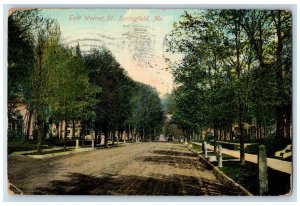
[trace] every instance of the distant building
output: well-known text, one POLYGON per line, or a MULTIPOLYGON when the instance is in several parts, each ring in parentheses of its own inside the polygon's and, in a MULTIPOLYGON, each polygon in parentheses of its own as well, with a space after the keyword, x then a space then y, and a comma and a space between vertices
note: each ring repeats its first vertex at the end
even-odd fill
MULTIPOLYGON (((14 97, 8 100, 8 116, 7 120, 8 124, 7 132, 13 134, 11 133, 17 134, 24 135, 30 139, 34 139, 34 131, 37 126, 36 116, 34 113, 30 113, 28 107, 22 98, 14 97)), ((62 121, 58 123, 53 123, 48 125, 48 133, 44 135, 46 139, 51 137, 49 136, 61 138, 65 138, 64 128, 65 130, 65 123, 66 122, 62 121)), ((78 138, 82 129, 81 125, 79 121, 75 121, 75 128, 72 123, 68 123, 67 128, 67 139, 72 139, 73 137, 78 138)), ((85 135, 86 133, 85 139, 94 139, 94 131, 90 129, 86 128, 85 135)))
POLYGON ((14 98, 8 100, 8 120, 7 118, 8 124, 8 129, 7 127, 8 132, 17 132, 22 133, 26 135, 31 139, 33 139, 33 131, 36 125, 36 118, 34 114, 30 114, 30 111, 29 111, 27 106, 22 99, 18 97, 14 97, 14 98))

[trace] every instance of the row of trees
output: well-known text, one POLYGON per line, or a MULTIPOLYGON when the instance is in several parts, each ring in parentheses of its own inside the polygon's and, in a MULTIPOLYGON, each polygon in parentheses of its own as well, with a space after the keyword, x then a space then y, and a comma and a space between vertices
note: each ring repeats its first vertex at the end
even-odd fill
POLYGON ((218 134, 227 133, 232 133, 232 124, 238 124, 241 150, 241 161, 244 162, 244 123, 255 124, 258 131, 258 138, 262 138, 263 134, 274 133, 277 138, 291 138, 290 132, 292 115, 291 111, 292 101, 292 17, 290 11, 278 10, 202 10, 194 13, 185 13, 179 22, 174 24, 174 28, 168 39, 169 45, 168 52, 179 53, 183 56, 180 64, 170 65, 177 86, 172 95, 171 108, 174 122, 190 134, 194 131, 200 131, 206 128, 213 128, 216 141, 218 134))
MULTIPOLYGON (((116 130, 121 135, 124 130, 136 138, 149 139, 160 130, 163 120, 163 115, 160 100, 155 89, 147 85, 133 81, 126 73, 109 50, 105 48, 95 49, 83 55, 78 44, 75 48, 62 44, 59 25, 54 19, 44 18, 40 10, 27 10, 23 11, 16 11, 8 18, 8 93, 9 101, 21 97, 30 113, 29 122, 34 114, 36 119, 38 138, 37 152, 42 152, 42 141, 46 134, 49 123, 65 122, 64 135, 66 141, 68 123, 72 123, 75 128, 75 122, 80 122, 82 128, 80 137, 85 136, 86 127, 94 129, 96 138, 101 131, 105 136, 105 145, 107 145, 109 133, 114 134, 116 130)), ((26 134, 29 135, 30 125, 29 123, 26 134)), ((14 108, 8 108, 9 112, 14 108)))

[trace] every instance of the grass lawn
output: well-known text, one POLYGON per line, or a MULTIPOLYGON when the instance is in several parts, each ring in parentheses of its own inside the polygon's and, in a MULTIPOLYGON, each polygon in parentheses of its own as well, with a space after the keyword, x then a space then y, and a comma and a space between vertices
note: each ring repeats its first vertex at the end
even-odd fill
POLYGON ((193 147, 190 148, 196 151, 196 152, 200 152, 201 154, 202 150, 202 147, 199 145, 193 144, 189 144, 193 147))
MULTIPOLYGON (((222 160, 236 159, 238 159, 230 155, 226 154, 222 154, 222 160)), ((216 156, 216 153, 212 152, 207 154, 209 155, 207 156, 216 156)))
POLYGON ((65 152, 72 151, 72 149, 68 149, 68 147, 66 150, 62 149, 56 150, 45 151, 45 150, 41 153, 43 154, 36 153, 38 152, 27 153, 24 155, 42 155, 51 154, 65 152))
MULTIPOLYGON (((292 143, 291 139, 287 139, 283 138, 282 139, 274 138, 265 138, 261 140, 264 145, 265 145, 267 154, 267 157, 272 158, 274 158, 275 152, 278 151, 283 150, 288 144, 292 144, 292 143)), ((254 154, 258 154, 258 145, 249 145, 245 150, 246 153, 254 154)), ((292 158, 287 158, 286 161, 292 161, 292 158)))
MULTIPOLYGON (((241 185, 253 194, 255 195, 259 195, 258 180, 258 168, 256 163, 246 162, 245 165, 240 165, 240 161, 229 161, 232 159, 239 160, 236 158, 226 154, 222 154, 223 164, 223 168, 218 168, 228 176, 241 185)), ((291 185, 290 180, 291 175, 278 171, 268 167, 268 173, 269 191, 267 195, 284 195, 290 192, 291 185)), ((201 146, 193 144, 192 149, 198 151, 202 153, 201 146)), ((211 156, 216 155, 214 152, 208 152, 208 155, 211 156)), ((216 166, 217 166, 217 162, 211 162, 216 166)))
MULTIPOLYGON (((225 174, 244 187, 254 195, 259 195, 258 180, 258 169, 257 164, 248 162, 244 163, 246 164, 241 166, 239 161, 223 161, 223 167, 218 169, 221 169, 225 174)), ((269 193, 266 195, 282 195, 287 194, 290 190, 290 175, 270 168, 268 166, 268 171, 269 193)), ((215 162, 214 165, 218 165, 215 162)))
POLYGON ((13 152, 18 151, 35 150, 37 147, 37 145, 35 141, 26 140, 22 141, 18 140, 10 140, 7 142, 8 146, 7 150, 8 154, 11 154, 13 152))
MULTIPOLYGON (((197 152, 203 153, 202 148, 202 146, 194 144, 189 144, 193 147, 190 148, 197 152)), ((235 157, 225 154, 222 154, 222 158, 223 160, 230 159, 235 159, 235 157)), ((208 151, 208 155, 211 156, 216 156, 216 153, 212 152, 213 151, 208 151)))

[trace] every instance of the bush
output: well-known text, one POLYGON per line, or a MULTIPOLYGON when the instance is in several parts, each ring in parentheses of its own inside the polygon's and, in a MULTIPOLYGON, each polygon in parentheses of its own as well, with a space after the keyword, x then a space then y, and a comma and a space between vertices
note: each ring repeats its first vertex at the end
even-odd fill
MULTIPOLYGON (((65 140, 62 138, 57 137, 59 136, 54 136, 49 138, 44 141, 45 143, 46 144, 54 146, 64 146, 65 144, 65 140)), ((76 144, 76 140, 74 139, 69 139, 68 141, 67 139, 66 146, 75 146, 76 144)), ((82 141, 84 140, 79 140, 80 143, 78 144, 83 145, 87 145, 85 146, 91 145, 91 141, 89 139, 88 141, 86 140, 82 141)))
MULTIPOLYGON (((291 144, 291 139, 287 139, 281 138, 281 139, 269 137, 261 140, 261 143, 266 147, 267 157, 274 158, 274 155, 276 151, 282 150, 289 144, 291 144)), ((247 147, 245 151, 247 153, 254 154, 258 154, 258 145, 251 145, 247 147)))
POLYGON ((207 133, 204 140, 205 141, 209 144, 212 142, 214 142, 214 137, 212 133, 207 133))
POLYGON ((8 154, 9 154, 16 151, 21 151, 32 150, 36 149, 37 145, 37 142, 33 140, 30 140, 22 138, 16 138, 10 139, 9 137, 7 144, 8 142, 8 154))
POLYGON ((11 140, 18 140, 16 141, 23 139, 24 137, 24 135, 22 131, 20 131, 22 132, 18 131, 12 130, 14 131, 8 131, 8 138, 9 142, 11 140))
POLYGON ((225 142, 217 141, 216 143, 217 145, 221 145, 223 149, 224 148, 232 150, 239 150, 240 146, 239 143, 225 142))

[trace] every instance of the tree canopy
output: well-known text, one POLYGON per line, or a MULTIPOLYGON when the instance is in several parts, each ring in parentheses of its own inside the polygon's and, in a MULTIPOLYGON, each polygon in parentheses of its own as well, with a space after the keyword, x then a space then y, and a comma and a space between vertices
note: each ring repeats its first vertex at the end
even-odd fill
MULTIPOLYGON (((95 137, 99 142, 98 133, 103 132, 105 136, 105 145, 107 145, 109 136, 114 141, 114 132, 133 130, 128 132, 134 134, 136 139, 144 139, 152 137, 160 131, 164 119, 160 99, 156 90, 149 86, 132 80, 113 55, 107 48, 101 47, 82 54, 79 43, 76 47, 69 47, 62 42, 59 26, 55 20, 43 17, 41 10, 18 10, 9 17, 8 73, 9 77, 9 97, 13 98, 17 95, 24 100, 31 113, 36 115, 38 139, 38 152, 42 152, 42 143, 46 136, 45 126, 51 122, 64 122, 64 137, 67 141, 67 126, 71 121, 74 127, 75 121, 80 122, 83 131, 89 128, 95 130, 95 137)), ((81 136, 86 135, 82 132, 81 136)))
POLYGON ((183 129, 196 131, 202 128, 213 128, 216 140, 223 130, 224 133, 230 132, 232 137, 232 130, 233 124, 237 124, 239 128, 238 136, 241 144, 241 161, 244 162, 243 156, 244 138, 248 138, 244 132, 245 123, 256 125, 259 131, 257 136, 276 134, 277 138, 290 138, 291 116, 291 73, 292 69, 291 64, 292 47, 291 36, 291 15, 289 11, 279 10, 212 10, 208 9, 189 13, 185 11, 179 22, 174 23, 173 30, 168 37, 169 46, 168 51, 174 53, 179 53, 183 56, 180 64, 170 66, 176 85, 174 103, 176 109, 173 113, 173 118, 183 129))

